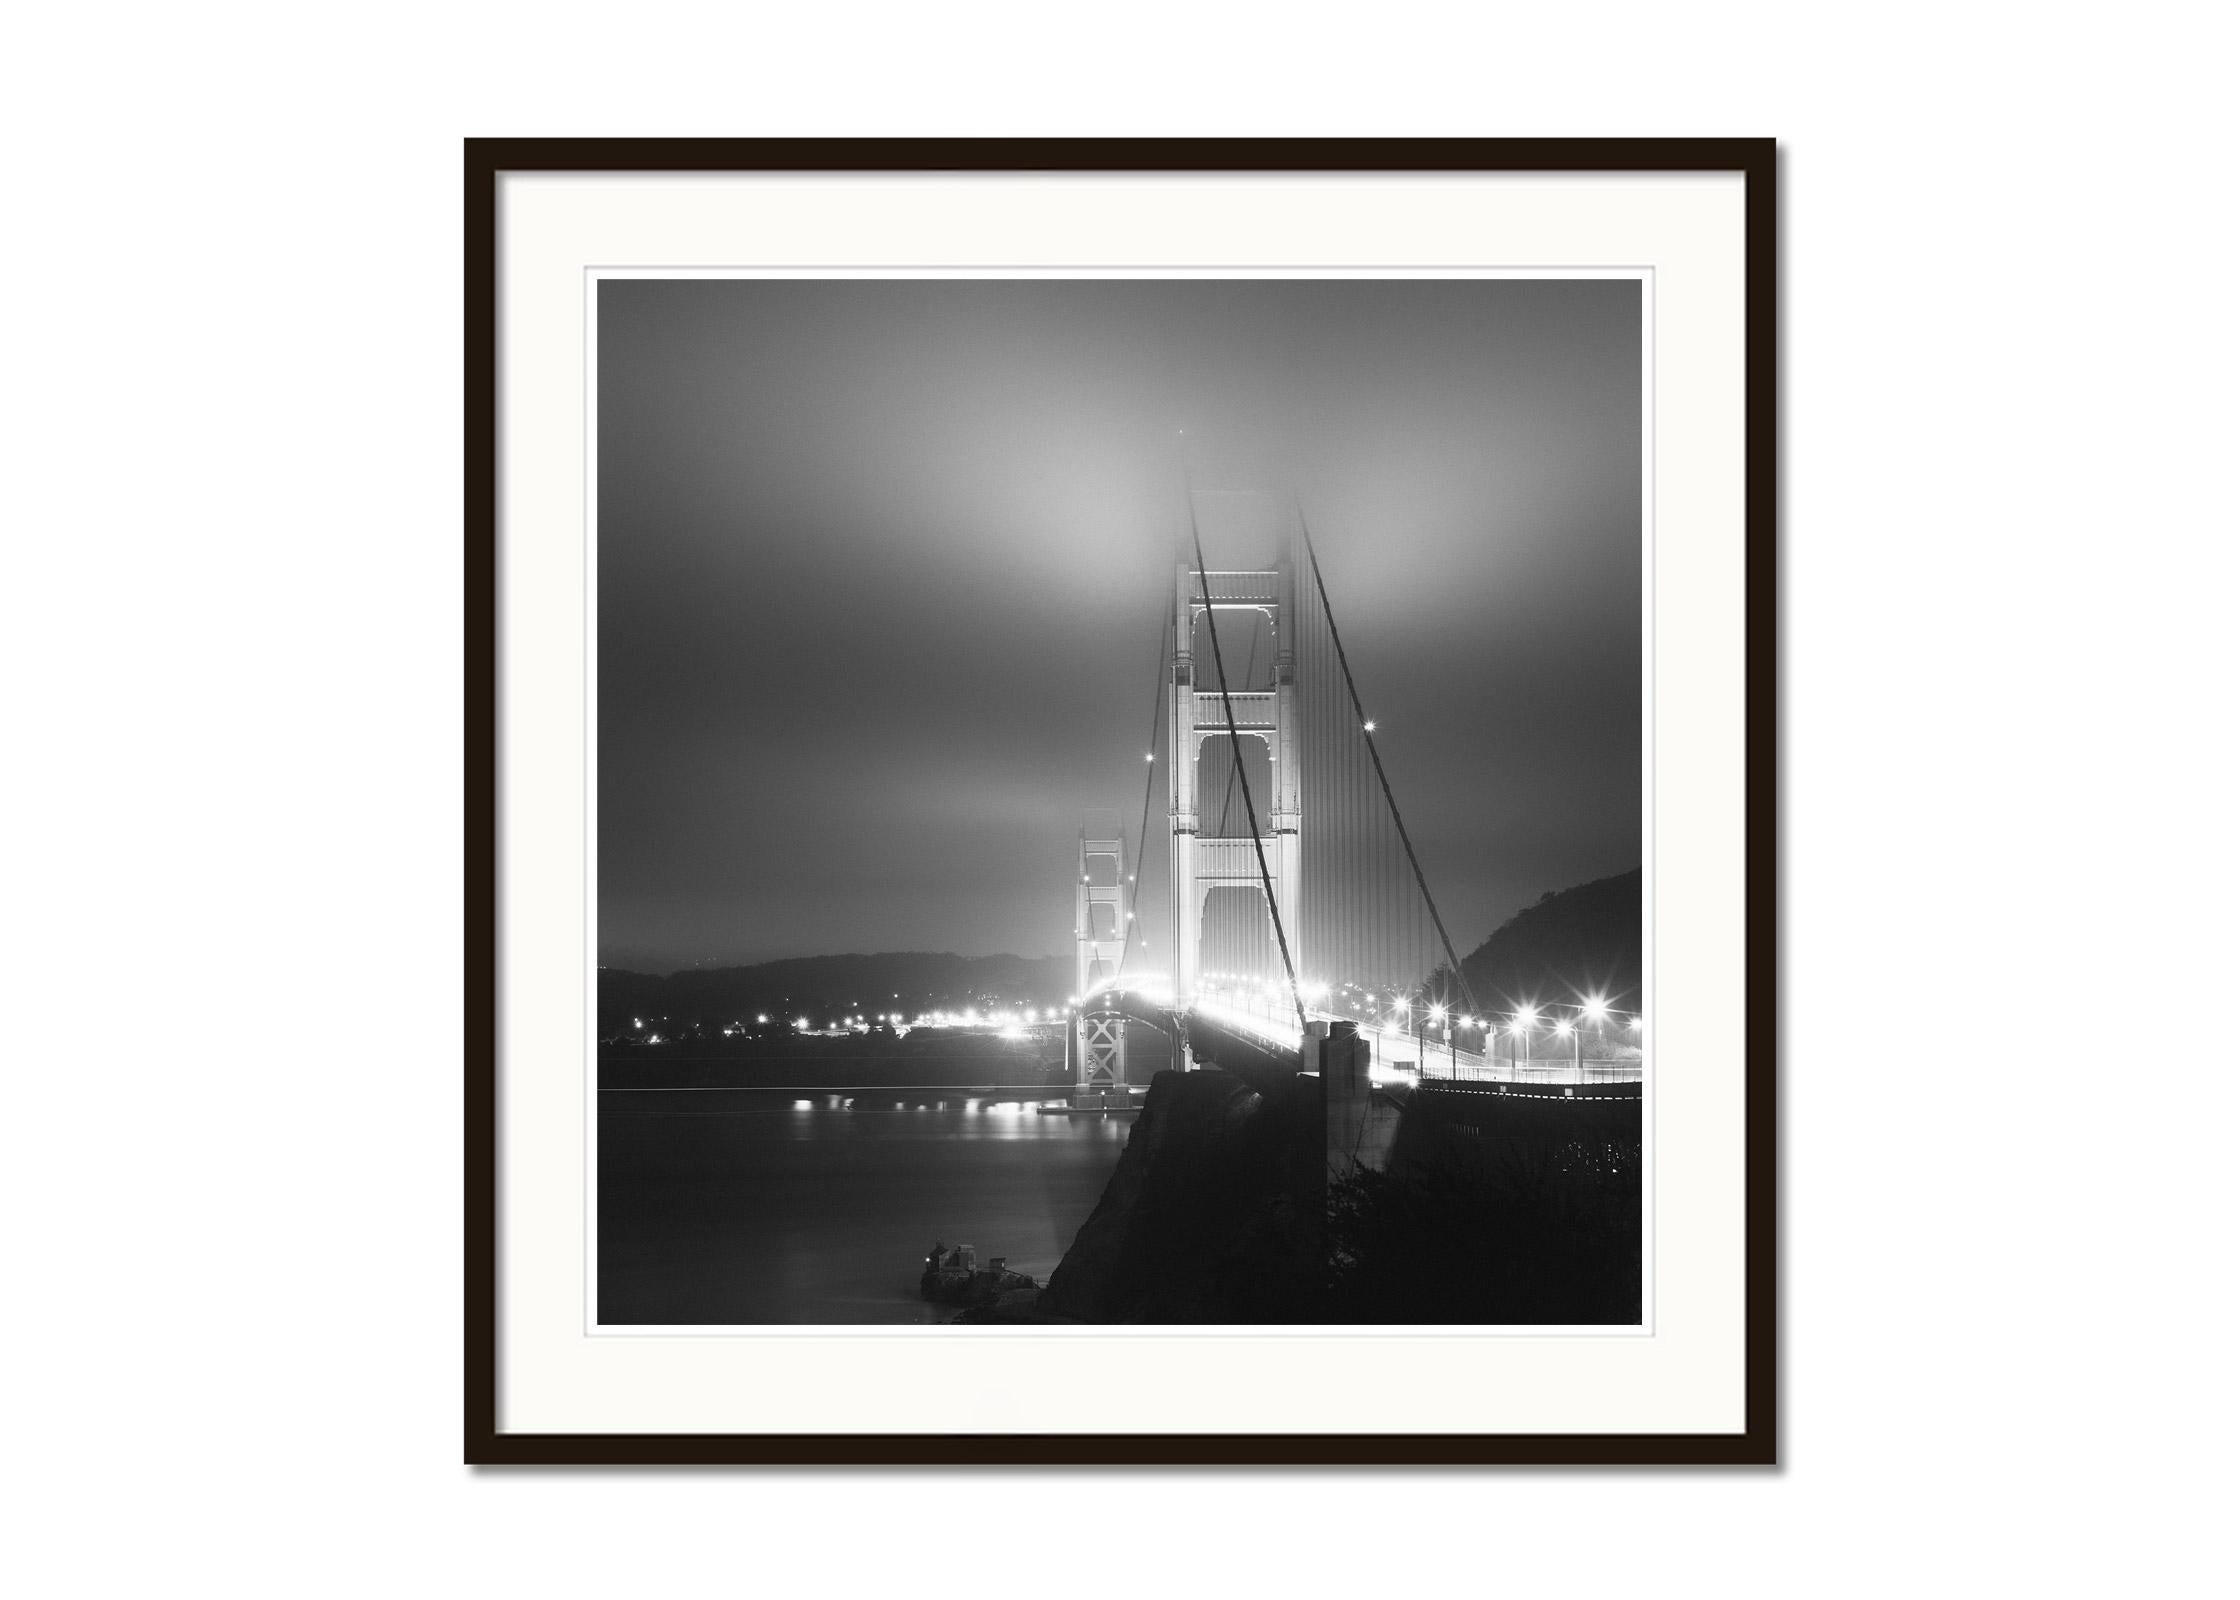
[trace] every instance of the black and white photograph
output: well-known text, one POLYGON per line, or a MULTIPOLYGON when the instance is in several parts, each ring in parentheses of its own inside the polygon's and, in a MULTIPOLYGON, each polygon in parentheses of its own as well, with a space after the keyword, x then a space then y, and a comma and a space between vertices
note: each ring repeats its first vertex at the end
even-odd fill
POLYGON ((12 14, 5 506, 8 1442, 8 1594, 949 1600, 1011 1582, 1078 1596, 2181 1600, 2240 1588, 2231 1524, 2240 973, 2240 521, 2233 510, 2232 31, 2211 7, 1474 7, 440 6, 26 7, 12 14))
POLYGON ((1654 1263, 1644 1216, 1656 1058, 1644 720, 1648 281, 1638 271, 1266 275, 662 274, 595 278, 591 399, 595 1104, 589 1146, 593 1320, 602 1332, 885 1326, 1298 1325, 1642 1332, 1651 1323, 1654 1263))

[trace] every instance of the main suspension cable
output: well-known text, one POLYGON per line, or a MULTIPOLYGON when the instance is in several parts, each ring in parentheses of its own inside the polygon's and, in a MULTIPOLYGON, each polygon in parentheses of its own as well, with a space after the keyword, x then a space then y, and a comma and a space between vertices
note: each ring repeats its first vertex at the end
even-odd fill
POLYGON ((1164 709, 1170 672, 1168 664, 1168 643, 1175 622, 1162 599, 1161 646, 1147 761, 1146 783, 1136 858, 1136 871, 1131 878, 1126 917, 1121 930, 1123 953, 1114 979, 1116 988, 1124 975, 1133 946, 1128 942, 1129 932, 1136 927, 1136 912, 1144 869, 1143 854, 1148 835, 1148 820, 1157 774, 1156 752, 1159 744, 1159 720, 1164 709))
MULTIPOLYGON (((1219 821, 1220 837, 1229 837, 1227 830, 1230 824, 1230 813, 1237 791, 1245 782, 1242 770, 1232 766, 1228 782, 1224 785, 1222 810, 1219 821)), ((1251 692, 1250 687, 1255 677, 1259 644, 1257 628, 1245 675, 1246 692, 1251 692)))
MULTIPOLYGON (((1185 493, 1188 504, 1192 541, 1208 625, 1208 635, 1219 681, 1234 767, 1240 772, 1243 768, 1242 749, 1220 648, 1216 618, 1195 510, 1186 479, 1185 493)), ((1255 808, 1247 786, 1243 795, 1255 855, 1286 976, 1288 990, 1301 1024, 1302 1046, 1309 1027, 1267 863, 1255 808)))
POLYGON ((1384 769, 1339 636, 1324 581, 1303 511, 1298 512, 1299 526, 1336 656, 1376 775, 1406 855, 1457 982, 1472 1014, 1479 1010, 1430 891, 1405 826, 1384 769))

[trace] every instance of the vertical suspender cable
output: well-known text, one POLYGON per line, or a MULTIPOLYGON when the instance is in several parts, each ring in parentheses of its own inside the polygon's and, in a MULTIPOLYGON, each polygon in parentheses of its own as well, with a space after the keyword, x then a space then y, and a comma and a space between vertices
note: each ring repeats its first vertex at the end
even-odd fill
MULTIPOLYGON (((1346 660, 1315 551, 1302 513, 1298 519, 1317 589, 1354 710, 1361 723, 1363 738, 1399 839, 1450 964, 1472 1012, 1478 1008, 1462 974, 1460 964, 1437 910, 1396 804, 1346 660)), ((1193 512, 1193 539, 1196 534, 1193 512)))
MULTIPOLYGON (((1303 1045, 1307 1029, 1307 1021, 1286 935, 1276 904, 1256 814, 1248 788, 1244 796, 1249 826, 1270 918, 1275 933, 1288 987, 1300 1025, 1303 1045)), ((1192 498, 1190 505, 1191 536, 1208 623, 1208 633, 1221 691, 1233 763, 1242 770, 1241 744, 1222 658, 1210 586, 1192 498)))
POLYGON ((1128 940, 1136 926, 1136 911, 1145 869, 1143 854, 1148 835, 1148 817, 1157 774, 1156 752, 1159 745, 1159 721, 1165 706, 1171 673, 1167 661, 1167 643, 1174 620, 1169 616, 1162 621, 1158 686, 1155 695, 1147 774, 1133 886, 1128 896, 1127 915, 1119 931, 1123 945, 1122 959, 1115 974, 1115 984, 1124 976, 1133 946, 1128 940))

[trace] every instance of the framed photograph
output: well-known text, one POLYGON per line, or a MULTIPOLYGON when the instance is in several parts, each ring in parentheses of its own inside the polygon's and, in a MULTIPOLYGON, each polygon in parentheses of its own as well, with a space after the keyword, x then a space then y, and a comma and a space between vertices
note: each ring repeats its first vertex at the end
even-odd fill
POLYGON ((1770 1463, 1776 1459, 1775 814, 1776 226, 1771 141, 467 141, 468 918, 466 1459, 475 1463, 1770 1463))

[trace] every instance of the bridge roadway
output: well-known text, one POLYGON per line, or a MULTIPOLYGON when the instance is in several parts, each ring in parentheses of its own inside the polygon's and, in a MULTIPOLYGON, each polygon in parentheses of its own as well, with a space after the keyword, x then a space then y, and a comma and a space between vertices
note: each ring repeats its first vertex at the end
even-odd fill
MULTIPOLYGON (((1293 1017, 1276 1018, 1223 1003, 1200 1001, 1183 1013, 1131 989, 1098 996, 1098 1008, 1119 1013, 1175 1039, 1186 1039, 1194 1058, 1233 1072, 1265 1094, 1307 1067, 1293 1017)), ((1642 1075, 1640 1063, 1605 1061, 1504 1063, 1493 1057, 1386 1029, 1367 1029, 1361 1035, 1372 1045, 1372 1078, 1381 1081, 1415 1081, 1513 1085, 1524 1088, 1590 1085, 1638 1085, 1642 1075), (1392 1051, 1410 1051, 1398 1064, 1414 1071, 1398 1070, 1392 1051)), ((1359 1021, 1309 1007, 1309 1021, 1359 1021)))

